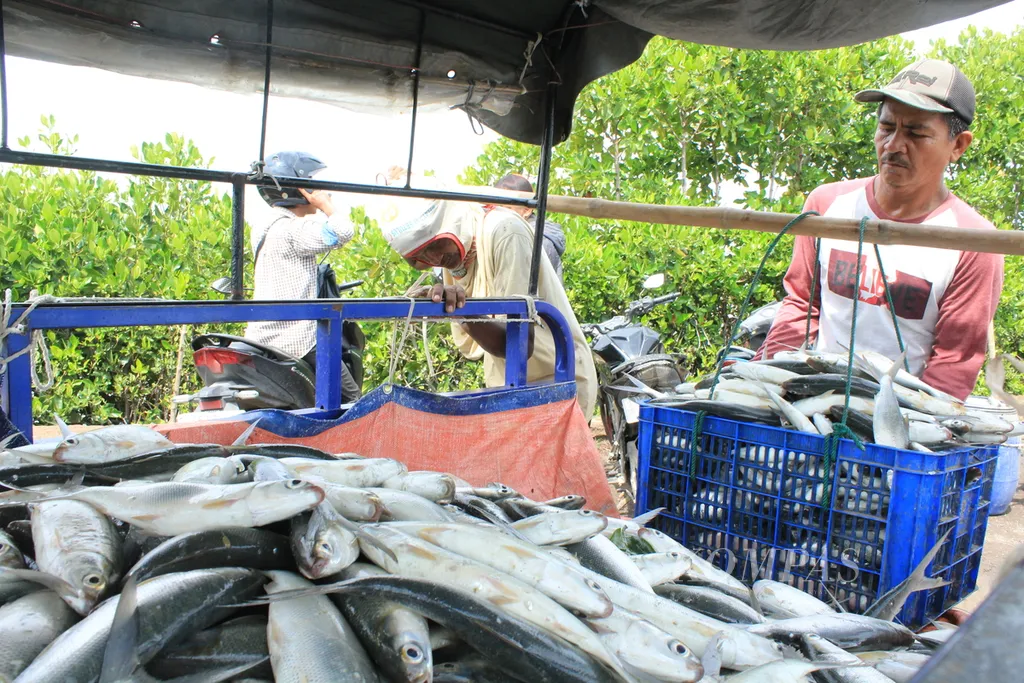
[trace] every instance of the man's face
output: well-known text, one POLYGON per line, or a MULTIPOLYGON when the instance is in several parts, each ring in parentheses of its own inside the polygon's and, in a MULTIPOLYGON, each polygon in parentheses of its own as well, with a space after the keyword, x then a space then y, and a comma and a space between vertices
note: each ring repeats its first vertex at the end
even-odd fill
POLYGON ((413 255, 405 258, 410 265, 418 270, 425 270, 436 267, 441 267, 451 270, 459 267, 462 263, 462 251, 458 243, 450 238, 440 238, 431 242, 425 247, 413 255))
POLYGON ((963 132, 954 139, 950 139, 948 126, 944 114, 916 109, 900 102, 886 99, 879 111, 877 127, 874 139, 881 181, 893 189, 918 189, 930 191, 942 182, 943 175, 948 164, 958 160, 972 140, 972 134, 968 131, 963 132))

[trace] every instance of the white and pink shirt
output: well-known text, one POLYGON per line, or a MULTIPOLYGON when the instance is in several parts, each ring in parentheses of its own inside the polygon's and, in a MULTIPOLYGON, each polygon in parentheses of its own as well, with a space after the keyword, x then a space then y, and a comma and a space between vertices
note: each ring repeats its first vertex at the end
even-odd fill
MULTIPOLYGON (((910 371, 936 388, 965 399, 973 389, 985 357, 988 327, 998 306, 1003 276, 1003 257, 999 255, 900 245, 879 245, 882 262, 908 356, 910 371)), ((818 350, 841 352, 849 346, 854 290, 858 296, 856 349, 876 351, 896 360, 900 352, 873 244, 864 243, 859 284, 856 277, 857 242, 822 239, 818 287, 812 306, 811 340, 818 350)), ((759 355, 767 357, 803 344, 815 256, 815 238, 799 235, 795 241, 792 261, 783 282, 787 295, 759 355)), ((831 217, 896 220, 881 210, 874 198, 872 177, 824 185, 810 193, 804 209, 831 217)), ((993 225, 952 194, 929 215, 899 222, 924 223, 969 229, 995 229, 993 225)))

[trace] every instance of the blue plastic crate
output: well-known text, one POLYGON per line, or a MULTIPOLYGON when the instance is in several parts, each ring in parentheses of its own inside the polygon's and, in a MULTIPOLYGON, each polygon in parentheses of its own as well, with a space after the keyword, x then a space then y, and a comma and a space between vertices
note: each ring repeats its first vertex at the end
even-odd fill
POLYGON ((997 447, 969 448, 933 454, 868 445, 862 452, 849 440, 842 440, 831 473, 830 505, 821 504, 825 488, 824 437, 709 416, 704 420, 694 478, 690 477, 690 441, 696 414, 673 408, 643 405, 640 412, 637 515, 662 506, 666 510, 651 524, 745 582, 767 577, 794 585, 827 602, 837 601, 848 611, 863 612, 874 600, 906 578, 945 532, 952 530, 930 567, 930 574, 950 581, 948 586, 913 594, 897 619, 911 628, 921 627, 975 590, 987 524, 997 453, 997 447))

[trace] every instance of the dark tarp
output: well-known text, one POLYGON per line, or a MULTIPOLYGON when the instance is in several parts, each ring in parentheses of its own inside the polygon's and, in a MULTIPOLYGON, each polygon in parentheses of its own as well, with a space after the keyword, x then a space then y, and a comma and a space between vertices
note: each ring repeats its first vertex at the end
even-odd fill
MULTIPOLYGON (((533 143, 541 142, 546 84, 559 83, 556 105, 556 141, 564 140, 570 131, 574 101, 586 83, 636 61, 654 33, 699 43, 748 48, 811 49, 848 45, 946 21, 1001 4, 1006 0, 606 0, 518 0, 514 3, 486 0, 273 0, 272 93, 338 104, 354 110, 407 110, 412 105, 412 68, 417 62, 417 38, 422 30, 419 103, 424 108, 461 107, 504 136, 533 143)), ((132 75, 175 80, 242 93, 262 92, 264 76, 267 3, 251 0, 35 0, 31 2, 3 2, 7 50, 9 54, 75 65, 92 66, 132 75)))

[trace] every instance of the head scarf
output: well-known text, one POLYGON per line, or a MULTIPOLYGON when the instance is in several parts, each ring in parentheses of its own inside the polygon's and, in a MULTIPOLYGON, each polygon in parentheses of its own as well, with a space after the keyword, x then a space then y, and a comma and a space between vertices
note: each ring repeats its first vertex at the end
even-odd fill
POLYGON ((411 258, 431 243, 441 239, 450 239, 460 246, 463 265, 473 253, 473 243, 484 214, 482 207, 472 203, 400 198, 395 198, 384 206, 378 219, 378 224, 388 244, 404 258, 411 258))

